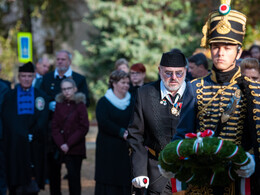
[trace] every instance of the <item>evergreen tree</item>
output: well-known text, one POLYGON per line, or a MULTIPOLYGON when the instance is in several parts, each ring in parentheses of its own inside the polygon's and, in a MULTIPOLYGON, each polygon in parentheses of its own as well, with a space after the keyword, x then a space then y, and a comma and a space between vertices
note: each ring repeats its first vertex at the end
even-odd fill
POLYGON ((173 1, 165 0, 152 0, 132 1, 128 0, 122 1, 111 1, 89 0, 90 14, 84 19, 88 24, 93 26, 95 30, 91 36, 92 39, 84 41, 87 57, 84 57, 76 52, 76 63, 83 67, 86 71, 90 90, 95 101, 99 99, 105 92, 108 86, 107 82, 109 75, 114 68, 115 61, 119 58, 126 58, 131 64, 140 62, 145 64, 147 71, 147 78, 150 80, 156 80, 158 77, 158 66, 162 53, 170 50, 174 48, 179 48, 187 55, 191 55, 194 50, 200 43, 201 33, 196 31, 195 25, 191 24, 193 16, 190 1, 177 0, 173 1))

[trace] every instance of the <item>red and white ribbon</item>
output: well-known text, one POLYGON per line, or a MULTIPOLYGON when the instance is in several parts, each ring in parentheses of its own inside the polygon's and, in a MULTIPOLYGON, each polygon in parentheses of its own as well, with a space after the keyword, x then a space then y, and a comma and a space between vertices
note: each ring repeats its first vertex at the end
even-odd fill
POLYGON ((194 133, 189 133, 185 134, 185 138, 197 138, 195 137, 199 138, 197 137, 203 137, 201 138, 206 137, 212 137, 214 135, 214 131, 208 129, 202 132, 194 133))
POLYGON ((194 143, 193 145, 193 149, 196 155, 198 152, 200 147, 203 147, 203 138, 206 137, 212 137, 214 135, 214 131, 207 129, 209 130, 205 130, 204 132, 198 132, 197 134, 193 133, 189 133, 185 134, 185 138, 197 138, 194 143))
POLYGON ((251 195, 250 182, 250 178, 241 178, 240 193, 244 195, 251 195))
POLYGON ((214 154, 215 154, 219 153, 222 148, 224 142, 222 141, 224 140, 219 140, 219 143, 217 148, 214 154))

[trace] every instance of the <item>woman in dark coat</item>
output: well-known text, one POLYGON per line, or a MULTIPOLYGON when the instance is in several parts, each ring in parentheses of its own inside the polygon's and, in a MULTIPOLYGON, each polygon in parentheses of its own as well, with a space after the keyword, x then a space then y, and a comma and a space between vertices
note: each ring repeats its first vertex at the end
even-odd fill
POLYGON ((68 175, 69 189, 70 195, 81 195, 80 173, 81 169, 82 161, 86 156, 85 136, 89 129, 89 125, 88 116, 85 104, 87 99, 83 93, 76 93, 77 90, 75 82, 71 79, 64 79, 61 83, 61 88, 62 92, 56 96, 56 107, 53 118, 52 125, 52 135, 55 142, 59 149, 68 171, 68 175))
POLYGON ((109 81, 109 88, 104 96, 98 102, 96 109, 96 114, 98 125, 98 132, 96 144, 96 155, 95 178, 96 182, 95 195, 130 195, 131 191, 130 162, 128 148, 126 140, 128 133, 126 129, 130 120, 133 104, 130 93, 128 92, 130 80, 128 74, 120 70, 116 70, 111 73, 109 81))

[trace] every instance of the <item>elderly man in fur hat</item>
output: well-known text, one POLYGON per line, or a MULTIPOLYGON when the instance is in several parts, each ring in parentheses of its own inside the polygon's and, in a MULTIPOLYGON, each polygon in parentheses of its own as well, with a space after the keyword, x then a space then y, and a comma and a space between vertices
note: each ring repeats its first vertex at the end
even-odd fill
POLYGON ((7 176, 7 181, 10 195, 21 194, 37 194, 37 191, 44 188, 44 181, 45 171, 44 167, 45 157, 45 149, 47 132, 48 110, 48 106, 44 94, 37 89, 32 87, 32 82, 34 78, 34 65, 30 62, 29 62, 19 67, 19 73, 18 75, 19 83, 16 88, 8 92, 5 97, 3 103, 3 132, 5 152, 7 176), (39 186, 33 185, 37 183, 39 186))
POLYGON ((158 169, 158 157, 161 150, 170 142, 172 137, 175 133, 177 124, 179 120, 179 116, 186 87, 185 76, 186 78, 186 59, 183 53, 177 49, 169 52, 163 53, 159 67, 158 67, 161 80, 145 85, 137 90, 133 119, 128 128, 129 134, 128 139, 131 149, 131 160, 133 173, 133 178, 132 183, 135 188, 147 188, 147 195, 161 194, 160 195, 172 194, 170 180, 161 175, 158 169))

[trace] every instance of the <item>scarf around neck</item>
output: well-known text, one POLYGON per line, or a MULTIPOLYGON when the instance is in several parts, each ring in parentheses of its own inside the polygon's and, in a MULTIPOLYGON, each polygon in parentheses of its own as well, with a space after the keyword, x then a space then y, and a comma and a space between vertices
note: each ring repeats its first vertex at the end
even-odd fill
POLYGON ((121 110, 124 110, 129 106, 130 102, 131 96, 129 92, 127 92, 125 97, 123 99, 119 99, 114 93, 112 89, 110 89, 112 88, 108 89, 105 95, 105 96, 111 104, 115 106, 117 108, 121 110))

